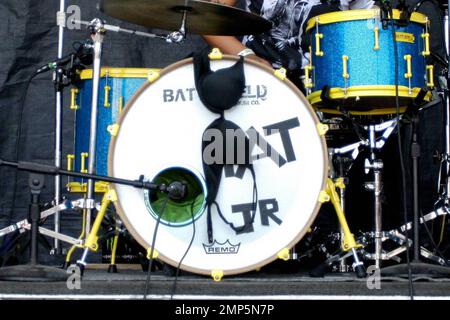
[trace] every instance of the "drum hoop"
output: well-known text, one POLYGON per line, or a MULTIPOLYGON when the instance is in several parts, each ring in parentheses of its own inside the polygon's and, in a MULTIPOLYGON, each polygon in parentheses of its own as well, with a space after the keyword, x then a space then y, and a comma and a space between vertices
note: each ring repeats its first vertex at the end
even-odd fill
MULTIPOLYGON (((347 88, 347 93, 344 93, 343 89, 339 87, 330 88, 329 95, 330 99, 343 99, 361 97, 396 97, 396 85, 373 85, 371 86, 351 86, 347 88)), ((408 98, 413 99, 417 97, 421 89, 416 87, 411 88, 411 94, 409 88, 405 86, 398 86, 398 96, 402 98, 408 98)), ((319 90, 313 92, 307 97, 310 102, 310 104, 314 105, 322 101, 321 95, 323 90, 319 90)), ((428 92, 424 98, 425 101, 429 101, 433 98, 431 92, 428 92)), ((394 106, 389 106, 385 108, 393 107, 394 106)))
MULTIPOLYGON (((308 31, 315 27, 317 22, 321 25, 329 24, 333 23, 342 22, 373 19, 380 16, 380 9, 363 9, 359 10, 353 10, 334 12, 319 15, 312 18, 308 20, 307 25, 306 31, 308 31)), ((410 21, 415 22, 421 24, 426 24, 430 21, 427 16, 418 12, 414 12, 411 16, 410 21)), ((394 19, 399 21, 400 17, 400 11, 396 9, 393 10, 394 19)))
MULTIPOLYGON (((187 58, 170 65, 160 71, 157 79, 151 82, 147 81, 141 86, 127 103, 117 122, 120 128, 127 114, 135 102, 147 89, 147 88, 160 79, 166 74, 192 62, 194 58, 187 58)), ((151 244, 147 243, 136 230, 123 209, 119 197, 114 205, 119 216, 124 223, 130 233, 139 244, 146 249, 150 248, 151 244)), ((316 204, 305 226, 290 243, 285 246, 290 249, 303 238, 316 218, 321 206, 319 199, 319 194, 316 204)), ((278 251, 271 256, 264 260, 250 266, 229 270, 224 270, 224 275, 233 275, 255 270, 277 259, 278 251)), ((286 78, 282 80, 301 100, 318 126, 320 122, 313 108, 306 98, 294 84, 286 78)), ((321 187, 321 190, 326 190, 328 175, 328 153, 324 134, 319 134, 323 157, 323 171, 324 175, 321 187)), ((111 137, 108 153, 108 175, 113 177, 113 157, 117 138, 121 132, 119 128, 118 134, 111 137)), ((247 58, 244 62, 257 66, 273 76, 276 77, 273 69, 259 62, 247 58)), ((203 269, 181 265, 182 269, 196 274, 211 275, 212 270, 203 269)), ((179 262, 173 260, 166 256, 160 251, 158 258, 167 263, 173 266, 178 266, 179 262)), ((238 57, 230 55, 223 55, 223 60, 239 61, 238 57)), ((111 184, 109 188, 115 190, 115 185, 111 184)))
MULTIPOLYGON (((161 70, 157 68, 119 68, 101 67, 101 77, 105 77, 108 72, 108 77, 115 78, 147 78, 150 72, 157 72, 161 70)), ((93 75, 93 69, 85 69, 80 72, 80 79, 85 80, 92 79, 93 75)))

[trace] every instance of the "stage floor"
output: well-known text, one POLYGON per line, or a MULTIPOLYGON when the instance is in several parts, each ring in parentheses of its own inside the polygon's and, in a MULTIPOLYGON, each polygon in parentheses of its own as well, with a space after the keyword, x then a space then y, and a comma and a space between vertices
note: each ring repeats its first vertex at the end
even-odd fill
MULTIPOLYGON (((226 277, 220 282, 214 282, 211 278, 195 275, 181 275, 178 280, 175 294, 172 297, 173 292, 174 276, 168 276, 159 270, 151 274, 150 284, 147 299, 175 299, 224 300, 228 299, 267 300, 277 299, 286 300, 317 300, 321 299, 332 300, 341 299, 374 300, 396 300, 409 299, 409 283, 407 279, 394 277, 382 277, 380 284, 381 289, 368 289, 367 279, 359 279, 353 274, 329 274, 322 278, 309 277, 307 273, 283 274, 271 274, 260 272, 256 272, 235 276, 226 277)), ((106 272, 107 266, 102 266, 94 269, 87 269, 80 284, 80 289, 69 289, 66 282, 22 282, 0 281, 0 299, 143 299, 147 274, 138 268, 126 266, 119 266, 119 272, 114 274, 106 272)), ((416 299, 450 299, 450 278, 432 278, 423 276, 412 279, 416 299)))

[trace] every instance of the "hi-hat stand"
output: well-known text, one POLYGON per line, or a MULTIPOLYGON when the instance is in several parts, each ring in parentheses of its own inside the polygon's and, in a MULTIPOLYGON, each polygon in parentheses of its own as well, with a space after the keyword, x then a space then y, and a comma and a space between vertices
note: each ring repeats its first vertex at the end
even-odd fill
POLYGON ((413 260, 408 264, 403 264, 386 267, 381 270, 382 275, 408 275, 410 269, 412 275, 427 274, 437 276, 446 276, 450 275, 450 263, 442 257, 437 256, 428 251, 424 248, 420 246, 420 225, 441 215, 445 215, 450 212, 446 204, 441 208, 435 211, 442 213, 434 215, 434 211, 427 215, 428 219, 421 218, 419 199, 419 159, 421 155, 421 151, 417 133, 419 121, 419 112, 435 105, 442 101, 438 99, 427 104, 420 109, 415 110, 415 106, 408 115, 410 124, 411 124, 412 135, 410 156, 412 161, 412 191, 413 213, 413 220, 412 224, 408 224, 401 229, 405 232, 413 228, 413 237, 412 242, 405 243, 405 250, 409 250, 412 244, 413 252, 413 260), (440 263, 440 265, 425 263, 421 261, 421 256, 433 261, 440 263))

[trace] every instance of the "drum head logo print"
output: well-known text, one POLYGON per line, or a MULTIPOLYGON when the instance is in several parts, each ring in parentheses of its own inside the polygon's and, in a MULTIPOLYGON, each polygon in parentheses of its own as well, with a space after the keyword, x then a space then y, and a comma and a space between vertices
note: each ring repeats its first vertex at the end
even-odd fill
MULTIPOLYGON (((273 70, 255 62, 243 60, 245 82, 239 97, 222 115, 228 127, 210 126, 221 116, 205 108, 196 89, 193 59, 186 59, 163 69, 155 81, 144 84, 125 108, 118 122, 120 128, 110 143, 108 170, 110 175, 135 178, 144 172, 146 180, 167 181, 173 179, 186 181, 189 196, 180 202, 168 201, 168 208, 161 217, 155 247, 161 260, 176 267, 189 246, 195 225, 196 233, 191 247, 180 267, 187 271, 208 275, 219 270, 225 275, 236 274, 257 269, 272 261, 300 240, 310 227, 320 206, 319 195, 325 188, 328 163, 325 140, 318 130, 319 121, 303 95, 290 81, 274 74, 273 70), (206 167, 212 167, 218 180, 218 188, 209 188, 206 167), (234 146, 226 151, 227 141, 233 141, 244 146, 244 158, 238 151, 240 146, 234 146), (242 101, 259 101, 258 106, 246 106, 242 101), (137 141, 145 141, 141 148, 136 148, 137 141), (208 207, 211 198, 216 203, 208 207), (183 90, 183 100, 178 90, 183 90), (177 103, 169 102, 178 98, 177 103), (227 138, 227 128, 231 130, 227 138), (212 190, 217 193, 213 198, 212 190)), ((130 232, 144 248, 150 248, 154 229, 158 219, 163 199, 141 191, 114 185, 118 195, 117 210, 130 232)), ((238 63, 238 58, 226 56, 219 60, 210 60, 211 71, 230 68, 238 63)))

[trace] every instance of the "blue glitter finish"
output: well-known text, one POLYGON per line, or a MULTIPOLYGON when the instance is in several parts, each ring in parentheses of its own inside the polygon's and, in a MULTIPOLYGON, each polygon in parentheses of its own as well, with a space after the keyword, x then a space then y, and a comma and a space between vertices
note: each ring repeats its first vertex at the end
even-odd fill
MULTIPOLYGON (((96 154, 96 173, 100 175, 107 175, 107 164, 109 143, 111 136, 107 129, 109 125, 115 124, 118 120, 120 113, 119 105, 120 103, 120 97, 123 97, 123 109, 126 104, 147 79, 145 78, 125 78, 127 77, 116 78, 109 76, 108 78, 102 77, 100 81, 100 86, 98 106, 97 125, 96 154), (110 85, 109 98, 110 107, 105 107, 105 86, 110 85)), ((90 125, 92 92, 92 79, 81 80, 77 97, 77 103, 79 108, 76 112, 75 143, 75 171, 81 171, 81 152, 89 152, 90 125)), ((86 169, 87 165, 88 160, 86 160, 86 169)))
MULTIPOLYGON (((386 30, 382 29, 381 23, 372 19, 330 23, 332 24, 319 25, 319 30, 324 36, 321 40, 321 49, 325 55, 321 57, 315 55, 316 46, 315 42, 316 26, 311 30, 312 54, 312 63, 315 69, 314 85, 311 92, 320 91, 326 84, 331 88, 344 88, 345 84, 343 76, 343 65, 342 56, 346 55, 349 57, 348 64, 348 71, 350 75, 347 86, 395 85, 395 62, 393 35, 391 26, 386 30), (375 43, 375 34, 373 29, 378 22, 380 50, 373 50, 375 43)), ((424 42, 421 36, 424 32, 424 25, 412 22, 406 27, 396 27, 396 32, 402 32, 414 35, 415 39, 414 43, 397 41, 399 58, 399 85, 409 87, 409 81, 404 76, 407 70, 406 63, 404 56, 408 54, 412 56, 412 70, 411 87, 423 88, 426 84, 426 69, 425 60, 422 54, 424 47, 424 42)))

